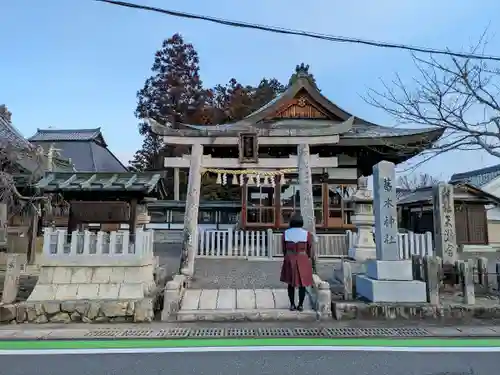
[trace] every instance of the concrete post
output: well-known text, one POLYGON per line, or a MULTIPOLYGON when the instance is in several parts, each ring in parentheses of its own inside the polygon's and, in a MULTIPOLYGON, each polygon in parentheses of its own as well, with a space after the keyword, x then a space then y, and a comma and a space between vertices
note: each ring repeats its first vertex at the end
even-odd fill
POLYGON ((424 280, 425 278, 426 286, 427 302, 434 305, 438 305, 439 301, 440 269, 440 265, 441 261, 439 257, 426 256, 423 258, 424 280))
POLYGON ((353 283, 351 263, 347 261, 342 260, 341 264, 342 270, 342 280, 344 292, 344 300, 352 300, 353 298, 353 283))
POLYGON ((475 295, 473 277, 473 267, 467 262, 459 262, 459 268, 461 276, 461 284, 463 296, 463 300, 464 304, 475 304, 475 295))

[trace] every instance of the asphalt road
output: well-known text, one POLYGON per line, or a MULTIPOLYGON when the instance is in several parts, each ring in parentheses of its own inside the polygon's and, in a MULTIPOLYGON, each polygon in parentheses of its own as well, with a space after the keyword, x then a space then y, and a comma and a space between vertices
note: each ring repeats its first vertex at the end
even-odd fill
POLYGON ((420 353, 398 352, 270 352, 234 352, 135 354, 61 355, 7 356, 0 357, 0 375, 125 375, 135 375, 139 374, 150 375, 164 374, 187 375, 262 375, 266 374, 279 375, 410 375, 490 375, 498 373, 498 353, 420 353))

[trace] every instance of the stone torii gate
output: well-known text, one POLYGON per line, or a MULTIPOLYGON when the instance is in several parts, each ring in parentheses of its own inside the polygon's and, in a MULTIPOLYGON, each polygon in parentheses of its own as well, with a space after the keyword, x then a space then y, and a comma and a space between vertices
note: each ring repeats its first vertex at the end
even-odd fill
MULTIPOLYGON (((351 130, 354 122, 353 116, 340 123, 323 122, 317 131, 298 129, 286 125, 268 128, 258 126, 245 121, 221 128, 217 126, 202 128, 185 124, 177 129, 159 124, 153 120, 149 120, 153 132, 163 136, 166 144, 191 146, 191 155, 165 158, 165 166, 174 169, 174 196, 178 197, 177 185, 179 181, 176 168, 189 168, 189 173, 184 226, 182 259, 180 273, 192 277, 194 273, 194 259, 197 253, 198 239, 198 218, 202 173, 206 170, 223 168, 225 170, 243 169, 253 173, 246 174, 249 180, 259 176, 257 171, 262 170, 265 177, 267 170, 278 170, 283 176, 288 170, 298 171, 300 190, 300 206, 305 228, 315 235, 315 219, 313 201, 312 170, 331 170, 335 173, 338 166, 338 156, 323 157, 318 154, 310 155, 310 146, 339 144, 340 135, 351 130), (297 148, 297 155, 291 155, 287 157, 259 158, 259 146, 270 147, 288 147, 293 146, 297 148), (212 154, 204 155, 204 146, 209 146, 213 149, 238 146, 238 157, 213 157, 212 154)), ((348 175, 353 170, 347 170, 348 175)))
MULTIPOLYGON (((198 243, 198 215, 200 198, 203 151, 203 145, 199 144, 193 144, 191 149, 187 195, 186 208, 184 219, 184 229, 181 266, 180 273, 186 276, 192 277, 194 272, 194 264, 198 243)), ((313 203, 312 180, 309 146, 308 144, 300 144, 297 146, 299 181, 301 190, 300 199, 300 209, 304 222, 304 227, 309 231, 315 235, 316 233, 313 203)))
MULTIPOLYGON (((198 143, 194 143, 191 149, 186 208, 184 220, 183 246, 180 273, 191 278, 194 273, 194 265, 198 242, 198 217, 200 197, 203 153, 203 145, 198 143)), ((315 235, 315 219, 313 205, 312 176, 310 161, 310 152, 308 144, 299 144, 297 147, 297 157, 299 180, 301 189, 300 200, 300 207, 306 229, 315 235)))

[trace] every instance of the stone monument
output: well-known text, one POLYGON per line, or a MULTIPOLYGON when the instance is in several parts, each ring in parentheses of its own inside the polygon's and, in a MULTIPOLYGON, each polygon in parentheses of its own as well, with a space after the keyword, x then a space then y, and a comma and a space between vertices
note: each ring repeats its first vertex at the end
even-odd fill
POLYGON ((354 203, 355 211, 355 215, 351 217, 351 222, 356 226, 357 232, 352 245, 349 249, 348 252, 349 257, 357 261, 363 261, 376 258, 376 249, 372 231, 374 223, 373 206, 373 198, 371 190, 368 189, 368 177, 361 176, 358 180, 358 187, 356 192, 349 200, 354 203))
POLYGON ((419 303, 426 302, 426 286, 425 282, 413 280, 411 260, 402 260, 399 252, 395 178, 395 165, 387 161, 382 161, 373 167, 374 193, 375 231, 376 253, 376 259, 366 261, 366 274, 356 275, 356 288, 358 295, 372 302, 390 302, 395 303, 408 302, 419 303))
POLYGON ((443 264, 449 264, 453 265, 458 260, 457 253, 456 231, 455 222, 454 197, 454 188, 452 185, 444 183, 439 183, 433 190, 433 215, 435 240, 436 256, 440 257, 443 261, 443 264))

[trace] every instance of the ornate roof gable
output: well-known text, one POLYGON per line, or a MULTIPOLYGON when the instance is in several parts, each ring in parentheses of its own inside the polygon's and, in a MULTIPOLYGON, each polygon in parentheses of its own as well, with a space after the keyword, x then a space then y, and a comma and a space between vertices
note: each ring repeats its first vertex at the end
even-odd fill
POLYGON ((243 121, 255 123, 271 121, 277 119, 317 119, 339 121, 347 121, 352 115, 342 110, 322 94, 316 85, 314 78, 309 72, 309 66, 302 64, 296 67, 296 71, 290 79, 288 88, 281 94, 264 106, 246 117, 243 121))

